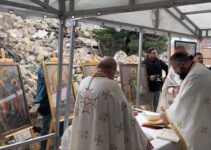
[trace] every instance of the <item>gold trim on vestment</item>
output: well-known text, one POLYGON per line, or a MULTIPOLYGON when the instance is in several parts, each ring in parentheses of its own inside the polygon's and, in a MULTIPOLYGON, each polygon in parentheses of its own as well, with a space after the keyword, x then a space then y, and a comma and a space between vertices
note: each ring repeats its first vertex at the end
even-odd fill
POLYGON ((167 118, 169 123, 177 135, 180 139, 182 146, 183 150, 188 150, 187 147, 187 146, 184 139, 177 128, 174 124, 170 119, 168 116, 167 111, 165 111, 165 114, 167 118))

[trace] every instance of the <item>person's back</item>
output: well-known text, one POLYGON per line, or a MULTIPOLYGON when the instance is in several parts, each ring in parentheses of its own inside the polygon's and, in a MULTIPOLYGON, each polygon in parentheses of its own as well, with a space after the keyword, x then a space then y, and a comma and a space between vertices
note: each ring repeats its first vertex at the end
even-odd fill
MULTIPOLYGON (((74 116, 72 127, 71 135, 69 141, 70 141, 68 145, 61 147, 65 150, 111 150, 115 149, 120 150, 146 150, 148 145, 150 145, 145 135, 136 120, 131 113, 129 104, 124 96, 122 91, 117 82, 109 78, 104 76, 104 72, 91 77, 91 76, 84 79, 79 87, 75 105, 74 116)), ((64 137, 63 140, 68 141, 64 137)))

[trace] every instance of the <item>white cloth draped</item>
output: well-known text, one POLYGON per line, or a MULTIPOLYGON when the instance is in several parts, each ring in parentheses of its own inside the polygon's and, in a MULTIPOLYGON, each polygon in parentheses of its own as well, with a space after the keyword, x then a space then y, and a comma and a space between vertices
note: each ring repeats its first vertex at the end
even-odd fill
POLYGON ((211 146, 211 120, 210 116, 211 112, 211 73, 204 65, 197 63, 192 66, 190 71, 186 77, 183 81, 181 85, 180 90, 173 103, 166 112, 168 117, 168 119, 171 124, 183 143, 184 150, 210 150, 211 146))
POLYGON ((162 112, 162 108, 166 110, 167 109, 168 109, 173 102, 173 101, 175 97, 175 95, 171 92, 169 90, 170 87, 179 86, 180 86, 181 82, 181 81, 178 74, 176 73, 172 67, 170 67, 169 72, 163 85, 161 94, 160 95, 159 101, 157 109, 157 112, 160 113, 162 112))
POLYGON ((73 123, 72 124, 72 129, 68 128, 65 132, 62 138, 62 150, 146 150, 147 144, 147 138, 140 127, 130 110, 130 107, 122 91, 118 85, 116 81, 101 77, 96 77, 92 80, 89 88, 88 88, 91 78, 92 77, 86 77, 82 82, 79 88, 75 106, 73 123))

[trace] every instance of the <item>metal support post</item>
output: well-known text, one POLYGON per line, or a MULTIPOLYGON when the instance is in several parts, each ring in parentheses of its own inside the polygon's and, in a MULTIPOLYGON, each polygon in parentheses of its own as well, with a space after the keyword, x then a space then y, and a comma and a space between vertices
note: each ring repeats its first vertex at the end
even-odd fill
POLYGON ((55 124, 55 129, 56 137, 54 146, 55 150, 58 150, 60 140, 59 139, 60 120, 60 112, 59 110, 61 98, 61 88, 62 70, 63 54, 63 32, 65 24, 65 20, 63 19, 59 19, 59 54, 58 67, 57 71, 58 69, 57 76, 57 85, 56 102, 56 109, 55 113, 56 111, 55 124))
POLYGON ((73 106, 71 106, 70 100, 71 98, 72 102, 74 97, 70 97, 73 95, 72 90, 73 92, 72 87, 72 76, 73 62, 74 52, 74 48, 75 32, 75 23, 76 23, 75 21, 71 21, 71 32, 70 41, 71 45, 70 43, 69 59, 68 77, 67 93, 66 98, 65 115, 64 128, 64 132, 68 126, 69 122, 69 108, 73 108, 73 106))
POLYGON ((142 44, 143 34, 143 30, 141 29, 139 33, 139 55, 138 70, 137 81, 136 96, 136 108, 139 108, 140 100, 140 81, 141 69, 141 65, 142 59, 141 61, 142 53, 142 44))
POLYGON ((171 50, 171 42, 172 38, 170 32, 168 35, 168 55, 167 53, 168 61, 168 68, 169 70, 171 65, 170 64, 171 50))
POLYGON ((198 47, 197 52, 201 52, 201 41, 202 43, 201 39, 198 39, 198 47))

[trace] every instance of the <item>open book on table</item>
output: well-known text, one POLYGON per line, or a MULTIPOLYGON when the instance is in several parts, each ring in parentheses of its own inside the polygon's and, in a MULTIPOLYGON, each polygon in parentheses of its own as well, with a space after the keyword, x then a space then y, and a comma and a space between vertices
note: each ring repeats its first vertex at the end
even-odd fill
POLYGON ((176 133, 175 133, 173 129, 162 129, 161 133, 157 136, 157 138, 170 141, 175 142, 179 142, 180 139, 179 138, 176 133))

